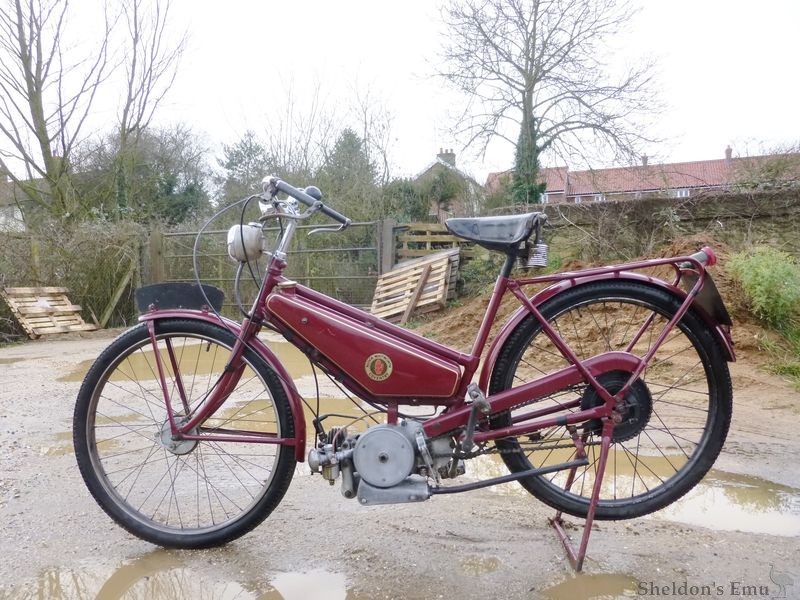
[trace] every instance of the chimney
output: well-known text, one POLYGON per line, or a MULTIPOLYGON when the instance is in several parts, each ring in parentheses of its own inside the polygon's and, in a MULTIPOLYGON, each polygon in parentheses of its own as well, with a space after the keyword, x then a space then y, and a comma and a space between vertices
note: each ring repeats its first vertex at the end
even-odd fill
POLYGON ((726 162, 730 162, 732 158, 732 148, 728 145, 725 150, 725 158, 726 162))
POLYGON ((642 162, 642 166, 646 167, 647 165, 648 167, 648 157, 645 153, 641 158, 642 162))
POLYGON ((454 167, 455 167, 455 154, 452 148, 443 150, 440 147, 440 151, 437 155, 437 158, 442 161, 454 167))

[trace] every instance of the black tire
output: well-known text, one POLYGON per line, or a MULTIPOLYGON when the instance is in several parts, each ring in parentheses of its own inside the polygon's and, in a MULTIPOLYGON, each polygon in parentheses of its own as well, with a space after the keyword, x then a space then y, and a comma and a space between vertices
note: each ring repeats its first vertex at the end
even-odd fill
MULTIPOLYGON (((88 489, 109 516, 132 534, 158 545, 175 548, 201 548, 218 546, 240 537, 261 523, 281 501, 291 481, 296 463, 293 447, 273 444, 229 442, 184 442, 169 450, 167 410, 157 378, 154 356, 146 325, 142 324, 121 335, 103 352, 89 370, 79 392, 74 414, 73 437, 77 462, 88 489)), ((201 321, 172 319, 156 321, 155 327, 176 417, 187 414, 178 392, 178 380, 184 385, 190 412, 200 406, 222 372, 236 337, 226 329, 201 321), (169 364, 168 342, 178 367, 179 379, 169 364)), ((246 366, 236 388, 223 405, 202 427, 276 433, 285 438, 294 437, 293 419, 286 394, 277 375, 254 351, 247 349, 243 357, 246 366)))
MULTIPOLYGON (((732 405, 731 379, 721 347, 706 325, 691 308, 659 349, 626 400, 630 405, 625 424, 616 426, 595 518, 609 520, 634 518, 659 510, 683 496, 703 478, 720 452, 730 424, 732 405)), ((605 351, 625 349, 641 328, 643 332, 630 351, 641 357, 682 302, 660 287, 629 281, 611 280, 577 286, 549 299, 539 310, 582 360, 605 351), (649 315, 654 317, 646 328, 649 315)), ((568 365, 531 314, 516 327, 500 351, 490 379, 490 393, 496 393, 568 365)), ((565 490, 568 471, 520 479, 521 486, 543 502, 576 517, 586 517, 599 454, 599 422, 586 422, 577 431, 587 438, 589 465, 577 469, 570 491, 565 490)), ((539 436, 503 438, 495 443, 507 467, 513 472, 574 460, 577 454, 566 428, 561 426, 541 431, 539 436)), ((572 403, 571 413, 600 402, 586 384, 536 400, 535 407, 572 403)), ((513 416, 532 410, 518 407, 491 417, 492 428, 508 426, 513 416)), ((608 389, 625 381, 628 375, 614 371, 602 381, 608 389)))

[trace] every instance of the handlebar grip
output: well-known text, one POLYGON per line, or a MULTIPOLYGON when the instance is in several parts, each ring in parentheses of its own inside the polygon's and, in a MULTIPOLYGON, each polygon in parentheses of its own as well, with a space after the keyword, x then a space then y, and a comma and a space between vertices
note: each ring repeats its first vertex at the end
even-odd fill
POLYGON ((717 258, 714 252, 709 246, 705 246, 695 253, 690 256, 705 266, 714 266, 717 262, 717 258))
MULTIPOLYGON (((273 182, 277 190, 283 192, 308 206, 312 206, 320 201, 314 198, 303 191, 294 187, 282 180, 277 179, 273 182)), ((319 211, 334 220, 338 222, 345 228, 351 224, 351 220, 335 210, 320 202, 321 205, 319 211)))

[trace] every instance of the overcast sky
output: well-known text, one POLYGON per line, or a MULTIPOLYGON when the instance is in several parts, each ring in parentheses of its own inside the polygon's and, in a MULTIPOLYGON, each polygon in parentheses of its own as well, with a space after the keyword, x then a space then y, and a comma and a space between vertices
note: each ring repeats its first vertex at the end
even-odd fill
MULTIPOLYGON (((512 167, 514 149, 502 142, 491 146, 484 160, 466 155, 448 131, 461 98, 432 76, 443 34, 437 3, 431 0, 353 0, 323 1, 227 0, 223 2, 172 0, 174 29, 185 27, 190 36, 179 74, 160 114, 160 121, 183 120, 206 134, 213 143, 233 142, 248 128, 263 134, 270 118, 285 104, 286 91, 291 88, 301 104, 318 85, 329 108, 350 104, 356 88, 381 101, 393 116, 393 175, 413 175, 433 160, 440 146, 456 148, 458 165, 483 182, 487 172, 512 167)), ((754 154, 776 145, 800 141, 800 85, 797 74, 800 55, 800 0, 763 0, 757 3, 741 0, 635 0, 641 7, 627 38, 617 40, 620 60, 629 61, 639 56, 653 56, 658 64, 660 96, 668 107, 653 124, 652 134, 667 140, 646 153, 669 162, 721 158, 728 143, 736 154, 754 154)))

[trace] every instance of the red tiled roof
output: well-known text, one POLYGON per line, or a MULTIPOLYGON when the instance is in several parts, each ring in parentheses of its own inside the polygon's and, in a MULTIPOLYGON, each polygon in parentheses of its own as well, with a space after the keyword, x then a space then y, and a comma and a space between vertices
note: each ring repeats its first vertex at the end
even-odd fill
MULTIPOLYGON (((783 158, 793 161, 777 179, 800 180, 800 155, 772 155, 762 156, 650 165, 578 171, 569 171, 567 167, 546 168, 541 170, 542 180, 547 183, 546 191, 550 193, 565 192, 566 197, 598 193, 612 193, 643 192, 676 189, 723 187, 742 180, 745 173, 752 171, 755 176, 767 176, 768 165, 783 158)), ((490 193, 499 189, 500 176, 513 175, 513 170, 500 173, 489 173, 486 186, 490 193)))
MULTIPOLYGON (((567 166, 559 167, 544 168, 540 170, 540 181, 546 184, 546 191, 550 192, 557 191, 564 191, 566 187, 569 171, 567 166)), ((513 174, 513 170, 508 170, 503 172, 492 172, 487 175, 487 179, 485 185, 486 191, 491 194, 500 191, 501 181, 504 176, 511 177, 513 174)))
POLYGON ((484 186, 486 190, 489 194, 495 193, 500 191, 501 185, 501 180, 503 176, 509 176, 509 177, 513 174, 513 170, 509 170, 501 172, 492 172, 488 173, 486 182, 484 186))
POLYGON ((570 172, 569 177, 569 195, 580 195, 593 193, 651 191, 679 188, 708 187, 716 187, 729 184, 731 180, 733 160, 720 159, 704 161, 628 167, 570 172))
POLYGON ((566 190, 569 179, 571 176, 567 166, 560 167, 544 168, 540 170, 540 178, 543 183, 546 183, 546 192, 561 192, 566 190))

